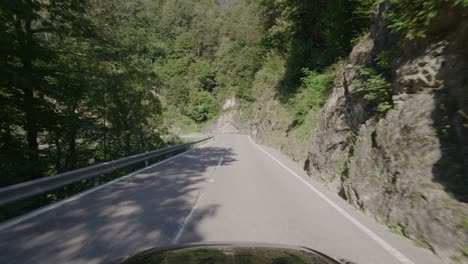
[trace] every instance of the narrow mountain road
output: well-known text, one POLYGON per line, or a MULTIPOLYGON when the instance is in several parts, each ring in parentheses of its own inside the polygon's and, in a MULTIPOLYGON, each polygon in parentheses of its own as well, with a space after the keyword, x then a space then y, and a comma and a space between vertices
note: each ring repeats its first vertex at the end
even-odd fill
POLYGON ((441 264, 441 260, 428 251, 416 247, 408 240, 389 232, 382 226, 352 208, 337 196, 328 192, 308 178, 298 165, 288 160, 276 151, 256 144, 246 135, 216 135, 216 140, 205 145, 75 199, 11 226, 0 226, 0 263, 102 263, 155 246, 201 241, 264 242, 306 246, 336 257, 344 258, 360 264, 391 264, 406 263, 441 264))

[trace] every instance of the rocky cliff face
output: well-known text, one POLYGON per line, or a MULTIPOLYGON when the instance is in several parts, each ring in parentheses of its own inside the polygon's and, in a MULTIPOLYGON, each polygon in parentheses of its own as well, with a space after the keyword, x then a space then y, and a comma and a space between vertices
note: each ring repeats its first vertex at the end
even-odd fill
MULTIPOLYGON (((303 163, 307 157, 307 147, 311 132, 310 127, 303 127, 308 131, 294 130, 287 129, 291 123, 290 118, 285 110, 278 109, 279 106, 275 106, 275 101, 271 98, 260 103, 256 102, 247 109, 240 110, 238 109, 231 109, 225 112, 217 119, 215 123, 207 127, 206 133, 238 133, 249 134, 259 143, 269 145, 278 149, 295 161, 303 163), (302 133, 299 137, 297 133, 302 133)), ((320 113, 310 112, 308 123, 315 123, 320 113)))
POLYGON ((291 118, 275 98, 274 87, 259 94, 260 99, 251 105, 227 111, 211 129, 223 133, 250 133, 258 142, 276 147, 296 161, 305 161, 305 168, 311 177, 322 182, 360 210, 387 225, 392 230, 413 240, 418 245, 433 251, 450 263, 468 262, 468 133, 468 19, 448 13, 431 26, 432 33, 440 37, 424 43, 398 41, 393 35, 380 25, 382 19, 380 15, 387 6, 383 3, 370 32, 357 44, 350 55, 346 66, 337 74, 332 93, 320 113, 315 109, 309 112, 306 122, 300 129, 291 128, 291 118), (383 113, 377 111, 372 103, 365 99, 353 81, 363 79, 359 71, 362 67, 376 69, 391 85, 391 109, 383 113), (392 58, 385 69, 378 62, 384 55, 391 54, 392 58))
POLYGON ((356 89, 352 82, 360 78, 358 67, 376 68, 376 56, 394 46, 398 46, 389 32, 379 26, 379 18, 370 33, 352 50, 347 67, 338 76, 332 93, 324 107, 320 122, 315 130, 309 146, 306 168, 310 176, 324 183, 353 205, 391 227, 395 231, 412 239, 420 246, 429 248, 450 263, 462 258, 468 247, 468 93, 468 21, 460 20, 439 28, 441 32, 452 32, 430 44, 407 43, 396 50, 393 66, 385 74, 392 84, 392 95, 393 107, 384 114, 376 112, 356 89))
MULTIPOLYGON (((237 133, 250 134, 255 141, 259 143, 269 145, 278 149, 295 161, 303 163, 307 157, 307 147, 314 127, 318 121, 320 113, 317 109, 312 110, 307 114, 307 118, 303 126, 291 128, 292 121, 290 114, 275 98, 275 87, 270 87, 270 89, 264 91, 261 96, 256 102, 243 106, 235 105, 231 108, 227 110, 212 124, 206 128, 206 133, 237 133)), ((226 100, 225 105, 230 101, 226 100)))

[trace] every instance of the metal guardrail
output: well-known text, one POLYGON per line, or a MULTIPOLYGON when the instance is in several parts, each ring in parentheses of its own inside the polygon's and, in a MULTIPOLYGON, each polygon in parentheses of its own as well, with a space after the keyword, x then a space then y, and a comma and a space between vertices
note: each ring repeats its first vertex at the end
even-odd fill
POLYGON ((147 166, 147 160, 169 153, 187 148, 189 146, 212 139, 214 137, 209 137, 204 139, 192 142, 182 144, 144 153, 94 165, 79 169, 62 173, 52 176, 42 178, 35 180, 0 188, 0 205, 6 204, 33 196, 65 186, 86 179, 98 177, 116 170, 136 163, 145 161, 145 165, 147 166))

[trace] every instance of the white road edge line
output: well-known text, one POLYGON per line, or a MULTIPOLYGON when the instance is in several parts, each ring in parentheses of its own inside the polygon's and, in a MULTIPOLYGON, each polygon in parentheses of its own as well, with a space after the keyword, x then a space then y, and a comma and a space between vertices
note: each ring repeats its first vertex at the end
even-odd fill
POLYGON ((397 259, 400 263, 407 264, 416 264, 400 252, 385 241, 372 231, 366 227, 331 200, 316 188, 277 159, 254 142, 250 136, 248 136, 250 141, 258 148, 275 161, 290 173, 296 177, 300 181, 308 187, 327 203, 335 209, 343 216, 347 219, 359 229, 367 235, 389 253, 397 259))
POLYGON ((163 164, 174 159, 178 157, 189 153, 201 147, 212 143, 216 141, 215 139, 192 149, 156 163, 152 165, 141 169, 119 178, 103 184, 84 192, 78 194, 66 199, 38 209, 26 214, 22 215, 0 224, 0 231, 11 227, 32 218, 63 205, 70 202, 78 199, 88 194, 92 193, 108 186, 112 184, 121 180, 126 179, 135 175, 163 164))

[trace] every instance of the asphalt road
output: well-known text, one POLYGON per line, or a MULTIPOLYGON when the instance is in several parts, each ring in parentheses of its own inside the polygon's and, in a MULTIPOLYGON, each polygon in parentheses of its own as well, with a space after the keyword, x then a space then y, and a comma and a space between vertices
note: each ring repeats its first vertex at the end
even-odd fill
POLYGON ((360 264, 387 264, 410 263, 438 264, 443 262, 427 250, 415 247, 411 241, 389 232, 381 225, 352 208, 336 195, 329 192, 306 176, 299 166, 272 149, 257 145, 245 135, 217 135, 214 141, 170 160, 86 194, 11 226, 0 226, 0 263, 102 263, 155 246, 201 241, 260 242, 306 246, 336 257, 345 258, 360 264))

